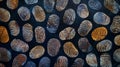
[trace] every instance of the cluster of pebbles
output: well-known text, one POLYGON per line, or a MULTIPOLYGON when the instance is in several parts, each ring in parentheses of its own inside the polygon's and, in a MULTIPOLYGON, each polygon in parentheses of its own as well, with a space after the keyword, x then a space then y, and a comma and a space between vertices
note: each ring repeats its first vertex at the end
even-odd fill
POLYGON ((120 14, 119 16, 120 5, 114 0, 102 0, 104 1, 96 0, 44 0, 0 0, 0 4, 3 4, 4 6, 0 5, 0 59, 0 67, 120 67, 120 47, 119 49, 120 43, 120 14), (74 6, 76 7, 71 7, 74 6))

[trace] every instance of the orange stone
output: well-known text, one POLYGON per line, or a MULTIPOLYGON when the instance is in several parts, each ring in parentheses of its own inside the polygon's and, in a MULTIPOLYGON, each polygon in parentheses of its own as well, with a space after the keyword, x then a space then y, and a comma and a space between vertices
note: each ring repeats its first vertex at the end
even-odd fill
POLYGON ((7 4, 6 2, 8 8, 11 9, 15 9, 19 6, 18 5, 19 0, 7 0, 7 4))

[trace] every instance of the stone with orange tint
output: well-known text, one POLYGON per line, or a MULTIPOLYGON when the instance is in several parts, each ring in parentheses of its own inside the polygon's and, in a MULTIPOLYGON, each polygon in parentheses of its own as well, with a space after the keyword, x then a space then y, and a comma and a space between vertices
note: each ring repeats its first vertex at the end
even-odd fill
POLYGON ((8 8, 14 10, 12 9, 16 9, 18 6, 19 0, 7 0, 7 2, 6 3, 8 8))

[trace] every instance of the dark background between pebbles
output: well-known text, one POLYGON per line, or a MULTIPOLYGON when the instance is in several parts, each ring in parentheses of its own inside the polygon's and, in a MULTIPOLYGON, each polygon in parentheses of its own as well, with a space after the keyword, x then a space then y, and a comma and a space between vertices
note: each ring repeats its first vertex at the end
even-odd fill
MULTIPOLYGON (((68 67, 70 67, 73 63, 76 58, 81 58, 85 60, 85 58, 88 53, 84 53, 79 50, 78 46, 78 42, 79 38, 81 38, 78 33, 76 33, 76 35, 72 40, 68 40, 72 42, 73 42, 75 46, 76 46, 79 51, 79 55, 75 58, 70 58, 66 55, 65 54, 63 50, 63 44, 68 41, 61 41, 59 38, 59 32, 65 28, 67 27, 71 27, 75 28, 76 32, 77 32, 77 30, 80 24, 83 20, 90 20, 92 22, 93 26, 92 30, 96 28, 96 27, 103 26, 101 25, 96 24, 93 20, 93 16, 96 12, 100 11, 106 13, 111 19, 111 21, 109 25, 105 26, 108 30, 109 33, 108 34, 106 38, 104 39, 110 39, 112 41, 113 45, 112 49, 106 53, 109 53, 111 56, 112 63, 113 67, 117 67, 118 64, 120 64, 113 60, 113 51, 114 53, 115 49, 120 48, 120 47, 115 46, 114 42, 113 41, 113 40, 115 36, 116 35, 120 34, 120 33, 116 34, 113 34, 110 30, 110 26, 112 22, 114 16, 116 15, 120 15, 120 11, 118 14, 114 14, 112 13, 104 7, 103 2, 105 0, 98 0, 102 2, 102 7, 101 9, 97 11, 98 10, 93 10, 90 8, 89 8, 88 4, 88 0, 81 0, 81 2, 79 3, 83 3, 87 4, 90 14, 86 19, 83 19, 81 18, 76 14, 76 19, 73 25, 69 26, 69 25, 64 24, 62 19, 64 12, 66 9, 70 8, 74 9, 76 13, 77 8, 77 7, 79 4, 77 5, 76 5, 71 1, 73 0, 69 0, 69 2, 65 10, 61 11, 62 12, 58 12, 54 7, 54 11, 51 13, 44 12, 46 13, 46 20, 43 22, 42 23, 36 22, 33 16, 31 10, 32 12, 32 8, 36 5, 40 5, 43 9, 44 8, 43 5, 43 0, 38 0, 40 1, 36 4, 31 5, 27 5, 24 1, 25 0, 19 0, 19 5, 17 9, 13 10, 10 10, 6 5, 6 0, 2 0, 4 1, 0 3, 0 7, 4 8, 10 11, 11 17, 10 21, 12 20, 16 20, 18 23, 20 27, 20 34, 16 37, 12 37, 14 36, 10 35, 10 31, 8 27, 8 23, 5 23, 0 21, 0 25, 2 25, 6 27, 9 33, 10 39, 8 43, 6 44, 1 44, 0 42, 0 47, 4 47, 8 49, 12 54, 12 60, 11 58, 10 62, 5 63, 3 62, 6 66, 7 67, 11 67, 12 63, 12 62, 14 58, 17 54, 20 54, 20 52, 16 52, 11 49, 10 45, 11 41, 15 38, 22 39, 24 41, 25 41, 22 36, 22 27, 25 23, 29 23, 33 26, 33 30, 36 28, 34 27, 40 26, 44 27, 46 31, 46 39, 44 43, 40 44, 36 43, 35 40, 35 36, 32 41, 28 43, 30 48, 28 52, 22 54, 26 54, 27 56, 27 61, 31 60, 36 63, 37 67, 38 66, 40 59, 44 56, 46 56, 50 58, 51 60, 51 67, 53 67, 59 55, 60 56, 66 56, 68 59, 69 64, 68 67), (55 38, 59 39, 61 43, 61 47, 59 52, 57 56, 53 57, 50 57, 47 52, 47 43, 49 39, 52 39, 50 38, 55 38), (58 29, 56 33, 54 34, 49 33, 46 28, 46 26, 49 15, 51 15, 52 14, 57 14, 60 18, 60 24, 58 29), (46 50, 45 53, 41 58, 37 59, 34 60, 30 59, 29 55, 29 51, 35 46, 37 45, 41 45, 44 46, 45 50, 46 50), (25 6, 29 9, 31 13, 31 17, 29 21, 23 22, 20 18, 17 13, 18 8, 21 7, 21 6, 25 6)), ((97 51, 95 47, 98 42, 93 41, 91 37, 91 30, 90 33, 85 37, 87 37, 94 48, 93 49, 91 52, 96 54, 98 62, 99 62, 99 67, 100 65, 100 57, 101 53, 97 51)), ((84 66, 85 67, 89 67, 87 63, 86 64, 86 60, 84 66)), ((119 3, 120 5, 120 0, 116 0, 118 4, 119 3)))

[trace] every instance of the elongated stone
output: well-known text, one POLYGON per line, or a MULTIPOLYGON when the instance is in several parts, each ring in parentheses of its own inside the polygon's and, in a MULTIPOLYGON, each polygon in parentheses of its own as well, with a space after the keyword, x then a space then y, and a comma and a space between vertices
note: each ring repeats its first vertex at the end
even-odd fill
POLYGON ((111 50, 112 46, 112 42, 111 41, 106 39, 107 40, 105 40, 98 42, 97 46, 96 47, 99 52, 106 52, 111 50))
POLYGON ((68 61, 67 57, 63 56, 59 56, 57 59, 57 60, 54 65, 54 67, 68 67, 68 61))
POLYGON ((19 0, 7 0, 7 2, 6 3, 8 8, 13 10, 17 8, 18 6, 19 0))
POLYGON ((35 59, 39 58, 44 55, 45 51, 44 47, 39 45, 40 46, 36 46, 31 49, 29 53, 29 55, 31 59, 35 59))
POLYGON ((85 36, 91 31, 92 27, 93 27, 91 22, 89 20, 86 20, 82 21, 82 22, 79 27, 78 30, 79 35, 81 36, 85 36))
POLYGON ((37 26, 35 29, 35 38, 37 43, 43 43, 44 42, 46 37, 45 33, 45 29, 42 27, 41 26, 37 26))
POLYGON ((79 4, 81 1, 82 0, 72 0, 74 4, 79 4))
POLYGON ((76 58, 72 66, 70 67, 83 67, 84 65, 84 60, 81 58, 76 58))
POLYGON ((79 53, 78 51, 72 42, 66 42, 63 47, 64 53, 68 56, 72 58, 77 57, 79 53))
POLYGON ((12 66, 13 67, 21 67, 26 63, 27 57, 25 54, 19 54, 13 59, 12 66))
POLYGON ((31 15, 29 9, 26 7, 22 6, 18 9, 17 13, 18 11, 18 14, 22 21, 25 21, 29 20, 31 15))
POLYGON ((114 41, 115 45, 120 46, 120 35, 116 35, 114 39, 114 41))
POLYGON ((84 52, 88 52, 92 51, 93 47, 92 46, 88 40, 88 39, 84 37, 85 38, 80 38, 78 42, 78 46, 81 51, 84 52))
POLYGON ((77 12, 78 16, 80 16, 82 18, 87 18, 89 16, 89 12, 86 4, 82 3, 83 4, 79 4, 77 8, 77 12))
POLYGON ((63 22, 68 25, 72 25, 74 23, 76 16, 76 15, 74 10, 70 8, 71 9, 67 9, 64 14, 63 18, 63 22))
POLYGON ((102 7, 102 5, 99 0, 89 0, 88 3, 89 7, 94 10, 100 10, 102 7))
POLYGON ((108 32, 106 28, 104 27, 99 27, 97 28, 96 28, 92 31, 91 36, 93 40, 98 41, 102 40, 107 36, 108 32))
POLYGON ((69 1, 70 0, 56 0, 56 10, 59 11, 63 11, 66 7, 69 1))
POLYGON ((111 56, 108 54, 105 53, 101 55, 100 58, 100 66, 103 67, 112 67, 111 56))
POLYGON ((29 48, 28 44, 23 41, 19 39, 13 39, 10 45, 13 50, 19 52, 26 52, 30 49, 29 48))
POLYGON ((44 8, 46 11, 46 12, 50 13, 54 10, 55 0, 44 0, 44 8))
POLYGON ((45 20, 46 16, 44 11, 42 7, 37 5, 33 7, 32 12, 32 13, 34 17, 37 22, 43 22, 45 20))
POLYGON ((112 25, 111 23, 110 29, 112 33, 119 33, 120 31, 120 16, 118 15, 114 17, 113 20, 112 25))
POLYGON ((60 19, 58 15, 54 14, 52 14, 51 16, 50 14, 47 24, 47 30, 51 33, 56 33, 57 30, 60 22, 60 19))
POLYGON ((93 18, 95 22, 96 23, 102 25, 108 25, 110 22, 110 17, 105 14, 106 13, 100 12, 96 12, 98 13, 95 13, 93 18))
POLYGON ((8 31, 7 31, 6 27, 2 26, 0 26, 0 42, 3 43, 7 43, 8 42, 10 38, 9 37, 8 31))
POLYGON ((113 54, 113 58, 116 62, 120 62, 120 48, 118 49, 116 49, 113 54))
POLYGON ((25 41, 30 42, 33 38, 33 28, 31 24, 27 23, 25 24, 24 25, 22 29, 23 35, 24 40, 25 38, 25 41))
POLYGON ((13 20, 9 22, 9 27, 11 35, 16 36, 20 33, 20 28, 17 22, 18 21, 13 20))
POLYGON ((28 61, 25 65, 25 67, 36 67, 36 64, 34 62, 30 61, 28 61))
POLYGON ((86 60, 87 64, 91 67, 97 67, 98 65, 97 59, 95 54, 91 53, 89 53, 88 55, 87 53, 86 60))
POLYGON ((50 67, 51 60, 47 57, 43 57, 40 61, 39 63, 39 67, 50 67))
POLYGON ((63 29, 59 34, 60 39, 63 40, 68 40, 73 39, 76 33, 74 28, 70 27, 66 27, 68 28, 63 29))
POLYGON ((26 4, 33 4, 38 3, 38 0, 24 0, 26 4))
POLYGON ((10 61, 12 57, 11 52, 6 49, 7 48, 0 47, 0 61, 3 62, 9 62, 10 61))
POLYGON ((6 66, 2 63, 0 63, 0 67, 4 67, 6 66))
POLYGON ((8 22, 9 21, 11 16, 9 11, 3 8, 0 8, 0 21, 4 22, 8 22))
POLYGON ((57 55, 60 49, 61 45, 59 40, 54 38, 53 38, 48 41, 47 50, 48 54, 53 57, 57 55))

